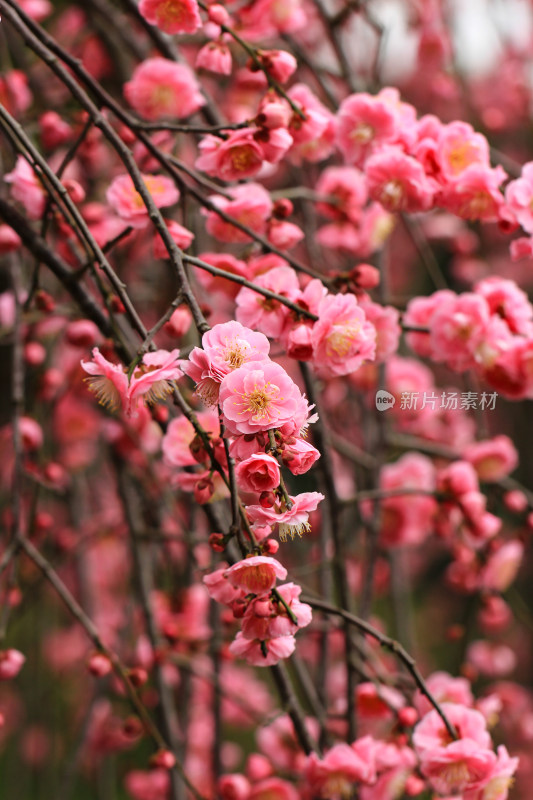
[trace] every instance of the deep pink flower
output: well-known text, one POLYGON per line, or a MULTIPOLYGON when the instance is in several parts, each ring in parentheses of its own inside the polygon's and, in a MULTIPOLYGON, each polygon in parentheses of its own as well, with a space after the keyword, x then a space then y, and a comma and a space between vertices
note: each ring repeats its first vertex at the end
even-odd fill
POLYGON ((478 743, 467 739, 461 739, 450 744, 446 747, 438 747, 433 750, 424 751, 421 756, 421 771, 429 780, 432 786, 441 794, 454 794, 479 788, 492 771, 497 758, 492 750, 481 748, 478 743))
POLYGON ((244 598, 245 594, 242 589, 233 585, 226 576, 226 567, 222 567, 208 574, 203 577, 203 582, 206 587, 210 597, 222 604, 230 606, 235 600, 244 598))
POLYGON ((320 452, 304 438, 295 438, 291 437, 287 441, 283 442, 282 457, 283 464, 295 475, 305 474, 320 457, 320 452))
POLYGON ((332 202, 322 201, 316 204, 320 213, 329 218, 339 220, 347 219, 355 223, 359 221, 362 209, 368 199, 368 191, 364 175, 359 169, 348 167, 328 167, 321 174, 314 189, 318 195, 331 196, 332 202))
POLYGON ((0 651, 0 681, 9 680, 15 678, 22 668, 26 660, 26 658, 22 652, 12 648, 11 649, 0 651))
POLYGON ((239 180, 251 177, 259 172, 263 163, 263 151, 253 136, 257 129, 253 128, 247 128, 234 131, 228 131, 226 140, 209 134, 200 142, 199 147, 201 154, 195 161, 195 167, 211 175, 225 181, 239 180))
POLYGON ((232 434, 252 434, 278 427, 291 420, 298 408, 302 396, 298 387, 281 366, 268 360, 249 362, 230 373, 223 380, 220 387, 219 402, 224 423, 232 434))
MULTIPOLYGON (((141 196, 137 191, 129 174, 116 177, 106 191, 106 197, 109 204, 119 216, 130 226, 137 228, 145 228, 149 222, 148 211, 141 196)), ((178 201, 180 193, 169 178, 163 176, 143 175, 142 177, 147 189, 150 193, 153 201, 158 208, 174 205, 178 201)))
POLYGON ((414 158, 406 154, 398 147, 386 147, 372 155, 365 164, 365 171, 370 197, 378 202, 387 210, 393 212, 408 212, 412 213, 429 210, 433 205, 435 194, 439 186, 433 178, 428 177, 420 163, 414 158))
POLYGON ((298 630, 310 624, 312 620, 312 611, 310 606, 298 600, 301 593, 301 587, 293 583, 288 583, 277 587, 277 591, 294 614, 298 621, 297 625, 289 618, 285 606, 272 597, 260 597, 250 603, 243 618, 242 627, 242 632, 245 637, 251 639, 267 639, 296 634, 298 630))
POLYGON ((253 492, 258 492, 269 491, 279 486, 280 480, 280 469, 277 461, 272 455, 258 453, 252 455, 247 459, 237 464, 235 472, 237 481, 240 489, 244 491, 253 492))
POLYGON ((194 33, 201 27, 202 22, 196 0, 140 0, 139 11, 150 24, 155 25, 167 34, 194 33))
POLYGON ((130 80, 124 86, 124 95, 132 107, 144 118, 150 120, 158 120, 165 117, 186 118, 200 109, 206 103, 193 71, 187 66, 160 57, 147 59, 136 67, 130 80))

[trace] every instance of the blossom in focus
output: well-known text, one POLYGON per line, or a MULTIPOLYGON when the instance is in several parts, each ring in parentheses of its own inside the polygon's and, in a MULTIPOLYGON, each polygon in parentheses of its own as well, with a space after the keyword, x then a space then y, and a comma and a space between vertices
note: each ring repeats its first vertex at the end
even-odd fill
POLYGON ((122 365, 109 362, 100 352, 98 348, 92 350, 93 361, 81 362, 82 367, 89 376, 86 380, 89 388, 97 398, 100 404, 114 411, 122 407, 126 416, 134 416, 141 397, 146 404, 151 404, 166 397, 171 391, 170 381, 178 379, 183 374, 177 365, 179 350, 168 351, 160 350, 144 355, 142 361, 134 370, 129 380, 125 369, 122 365))

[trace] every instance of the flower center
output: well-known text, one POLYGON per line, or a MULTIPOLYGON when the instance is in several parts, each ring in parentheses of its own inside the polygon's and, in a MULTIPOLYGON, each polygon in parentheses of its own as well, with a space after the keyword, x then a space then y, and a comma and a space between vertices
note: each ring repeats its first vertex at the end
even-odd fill
POLYGON ((249 346, 238 339, 229 340, 226 340, 226 347, 223 351, 222 359, 233 369, 236 369, 242 366, 248 359, 249 346))
POLYGON ((120 395, 116 387, 110 379, 105 376, 96 375, 86 377, 85 380, 87 382, 89 390, 95 395, 100 405, 108 408, 112 411, 117 410, 120 406, 120 395))
POLYGON ((284 543, 289 535, 293 540, 296 534, 301 538, 303 534, 310 531, 311 527, 308 521, 296 523, 283 522, 279 524, 279 540, 284 543))
POLYGON ((341 358, 345 357, 350 351, 356 338, 360 331, 360 325, 353 323, 343 326, 335 326, 327 341, 327 353, 328 357, 332 357, 337 356, 341 358))
POLYGON ((401 206, 404 192, 401 183, 397 180, 391 180, 386 183, 383 188, 381 193, 380 202, 387 208, 391 210, 398 210, 401 206))
POLYGON ((367 144, 373 139, 375 131, 372 126, 367 123, 361 122, 355 127, 351 135, 352 139, 360 144, 367 144))

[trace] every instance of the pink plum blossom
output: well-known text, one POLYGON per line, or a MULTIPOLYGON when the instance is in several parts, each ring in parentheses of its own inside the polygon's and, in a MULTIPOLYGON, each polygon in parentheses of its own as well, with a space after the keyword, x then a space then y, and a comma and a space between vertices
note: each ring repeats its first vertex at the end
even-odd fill
POLYGON ((135 69, 130 80, 124 86, 124 95, 132 107, 143 117, 148 120, 158 120, 165 117, 185 118, 196 112, 204 105, 205 101, 196 78, 188 66, 162 58, 150 58, 142 62, 135 69))
POLYGON ((160 350, 146 354, 129 379, 122 365, 111 363, 102 355, 97 347, 92 350, 93 361, 81 362, 82 367, 89 375, 87 381, 90 391, 94 393, 100 404, 114 411, 122 407, 126 416, 134 416, 141 397, 146 404, 151 404, 167 396, 171 390, 170 381, 178 379, 182 374, 176 363, 179 354, 178 350, 169 351, 160 350))
POLYGON ((266 667, 276 664, 281 660, 287 658, 294 652, 296 645, 295 639, 292 635, 276 637, 268 640, 248 639, 243 636, 242 632, 238 632, 234 641, 229 645, 229 652, 236 657, 244 658, 248 663, 254 666, 266 667))
POLYGON ((252 434, 278 427, 291 420, 298 409, 301 398, 300 390, 281 366, 268 360, 248 362, 224 377, 220 386, 219 402, 225 427, 234 434, 252 434))
MULTIPOLYGON (((129 225, 135 228, 145 228, 149 222, 148 210, 140 194, 136 189, 129 173, 115 178, 109 187, 106 194, 108 203, 118 215, 129 225)), ((164 176, 144 175, 142 177, 147 189, 151 196, 153 201, 158 208, 174 205, 178 200, 180 195, 178 190, 170 179, 164 176)))
POLYGON ((155 25, 167 34, 195 33, 202 23, 196 0, 140 0, 139 7, 139 12, 150 24, 155 25))
POLYGON ((259 492, 268 491, 278 487, 280 480, 280 470, 278 462, 272 455, 258 453, 252 455, 247 459, 238 463, 235 472, 237 481, 239 486, 243 491, 254 492, 259 492))
POLYGON ((287 575, 287 571, 276 559, 265 556, 252 556, 236 563, 225 571, 224 575, 230 582, 233 586, 247 592, 251 592, 257 594, 263 594, 273 588, 277 579, 285 579, 287 575))
POLYGON ((313 348, 313 363, 318 374, 322 377, 330 377, 348 374, 358 369, 364 361, 371 361, 375 358, 376 331, 373 325, 367 320, 364 312, 353 295, 329 295, 321 301, 318 311, 319 320, 313 326, 311 337, 313 348))
POLYGON ((281 541, 286 541, 288 535, 293 539, 296 534, 301 537, 304 532, 310 531, 309 513, 315 510, 324 497, 320 492, 308 492, 300 494, 295 497, 290 496, 291 508, 264 508, 259 505, 250 505, 246 507, 246 513, 253 526, 262 527, 266 525, 278 525, 279 536, 281 541))
MULTIPOLYGON (((273 205, 269 193, 259 184, 249 182, 230 189, 227 193, 234 199, 229 199, 221 195, 212 195, 209 200, 218 208, 230 217, 260 234, 266 232, 266 223, 272 212, 273 205)), ((213 211, 207 211, 206 230, 218 240, 225 242, 247 242, 251 239, 247 234, 224 220, 213 211)))

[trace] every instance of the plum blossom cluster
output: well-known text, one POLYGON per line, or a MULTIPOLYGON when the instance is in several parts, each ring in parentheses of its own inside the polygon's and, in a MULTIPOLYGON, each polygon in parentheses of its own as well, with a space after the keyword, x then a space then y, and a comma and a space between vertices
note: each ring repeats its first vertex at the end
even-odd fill
MULTIPOLYGON (((305 492, 294 497, 289 496, 283 484, 278 459, 296 476, 307 472, 319 457, 319 453, 305 438, 308 425, 316 419, 308 402, 288 373, 269 357, 270 343, 264 334, 245 327, 237 321, 216 325, 202 337, 202 347, 193 348, 187 361, 180 361, 180 368, 194 381, 196 394, 209 406, 219 406, 220 418, 231 456, 236 462, 235 473, 238 487, 244 499, 246 516, 256 536, 263 540, 272 529, 277 529, 281 540, 302 534, 309 529, 309 514, 315 510, 323 496, 317 492, 305 492)), ((192 426, 186 419, 178 417, 171 422, 163 441, 163 450, 167 464, 172 467, 192 466, 195 462, 207 464, 208 454, 205 444, 194 433, 192 426)), ((211 446, 220 450, 221 464, 227 466, 216 411, 206 411, 202 418, 211 435, 211 446)), ((215 486, 212 468, 199 477, 195 474, 197 498, 204 487, 203 501, 212 500, 215 486)))
POLYGON ((273 593, 277 579, 285 580, 288 571, 274 558, 267 556, 250 556, 227 568, 223 567, 204 577, 204 582, 211 597, 231 609, 234 617, 242 620, 242 627, 228 649, 234 656, 245 659, 250 665, 268 667, 288 657, 294 652, 296 631, 310 624, 312 617, 310 605, 300 602, 301 587, 293 583, 280 584, 273 593))
POLYGON ((457 294, 449 290, 442 290, 424 298, 415 298, 409 302, 403 321, 408 326, 427 328, 427 333, 408 333, 406 338, 411 348, 419 355, 444 364, 456 372, 475 371, 492 387, 505 396, 514 399, 528 398, 532 396, 530 359, 533 346, 533 308, 526 294, 512 281, 493 276, 476 283, 472 292, 457 294))
POLYGON ((281 341, 288 355, 297 360, 310 362, 319 376, 326 378, 351 374, 365 363, 376 360, 378 327, 382 344, 378 356, 381 361, 397 347, 399 336, 398 316, 394 309, 382 308, 365 296, 358 301, 354 294, 329 294, 319 279, 311 279, 302 290, 297 274, 291 267, 282 264, 258 275, 254 284, 284 297, 303 310, 317 317, 316 321, 302 316, 278 300, 262 296, 250 288, 242 287, 236 298, 236 318, 242 324, 261 331, 270 338, 281 341))

